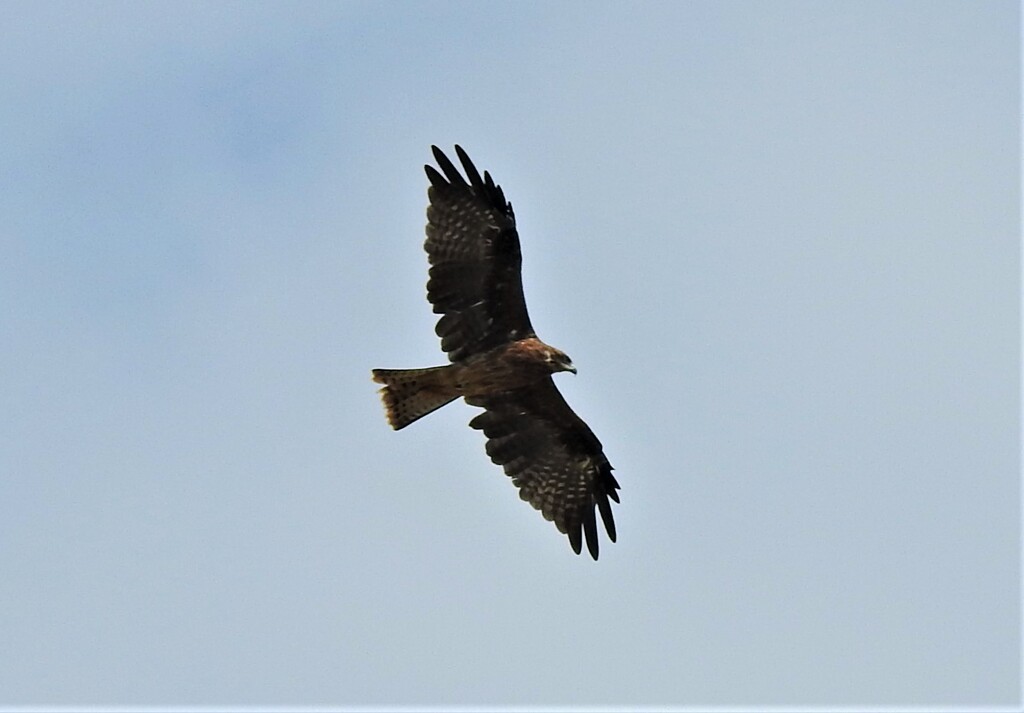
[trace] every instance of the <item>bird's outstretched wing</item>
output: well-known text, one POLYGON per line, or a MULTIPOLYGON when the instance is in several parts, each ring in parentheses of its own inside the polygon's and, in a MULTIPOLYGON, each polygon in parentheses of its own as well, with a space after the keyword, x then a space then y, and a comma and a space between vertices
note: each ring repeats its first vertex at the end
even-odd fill
POLYGON ((466 174, 465 179, 442 151, 433 145, 432 150, 440 172, 428 164, 425 169, 430 182, 425 247, 431 265, 427 290, 434 312, 442 315, 435 328, 443 350, 456 362, 506 343, 534 335, 524 300, 521 278, 521 251, 512 206, 486 171, 482 178, 466 153, 458 145, 454 148, 466 174))
POLYGON ((549 377, 533 385, 494 396, 466 398, 468 404, 485 407, 486 411, 473 419, 469 426, 483 431, 488 439, 486 449, 493 462, 503 466, 505 472, 519 489, 521 498, 535 507, 563 533, 568 535, 572 549, 580 554, 584 534, 590 555, 596 560, 599 552, 595 509, 599 511, 610 541, 615 542, 616 533, 609 499, 619 503, 618 485, 599 441, 587 425, 572 410, 549 377))

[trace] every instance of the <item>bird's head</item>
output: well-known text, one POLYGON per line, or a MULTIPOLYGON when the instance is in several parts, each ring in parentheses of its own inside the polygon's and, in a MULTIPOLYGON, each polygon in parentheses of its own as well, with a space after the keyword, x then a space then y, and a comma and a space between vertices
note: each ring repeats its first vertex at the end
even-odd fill
POLYGON ((545 360, 549 368, 552 373, 563 371, 568 371, 576 375, 577 371, 568 355, 561 351, 553 347, 549 347, 545 355, 545 360))

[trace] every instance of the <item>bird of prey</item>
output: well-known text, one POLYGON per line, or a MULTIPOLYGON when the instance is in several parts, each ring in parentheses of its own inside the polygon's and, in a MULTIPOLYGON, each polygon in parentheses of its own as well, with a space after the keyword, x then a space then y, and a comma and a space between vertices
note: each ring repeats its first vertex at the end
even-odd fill
POLYGON ((619 502, 618 485, 598 438, 566 402, 550 377, 554 372, 577 372, 567 354, 540 341, 531 325, 522 289, 520 244, 512 206, 486 170, 482 178, 463 148, 455 146, 465 177, 438 147, 431 147, 439 169, 424 166, 429 182, 425 249, 430 263, 427 297, 440 317, 435 330, 452 364, 423 369, 373 369, 373 381, 385 385, 380 390, 389 423, 397 431, 461 396, 470 405, 486 409, 468 424, 487 436, 486 453, 512 480, 522 497, 567 536, 573 551, 580 554, 584 535, 590 555, 597 560, 599 551, 595 510, 599 512, 610 540, 615 542, 616 532, 609 499, 619 502))

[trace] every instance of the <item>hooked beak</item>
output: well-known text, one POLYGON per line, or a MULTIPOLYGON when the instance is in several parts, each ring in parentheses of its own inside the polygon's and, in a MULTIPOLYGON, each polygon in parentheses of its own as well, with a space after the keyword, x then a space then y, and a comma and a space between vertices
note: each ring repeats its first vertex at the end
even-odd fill
POLYGON ((571 372, 572 374, 577 375, 577 370, 576 368, 573 364, 569 363, 565 365, 565 371, 571 372))

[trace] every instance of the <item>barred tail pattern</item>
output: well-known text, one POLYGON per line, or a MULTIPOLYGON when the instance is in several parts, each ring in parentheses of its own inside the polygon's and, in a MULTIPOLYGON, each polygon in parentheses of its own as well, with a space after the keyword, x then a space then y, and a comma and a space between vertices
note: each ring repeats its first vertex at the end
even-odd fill
POLYGON ((376 369, 372 371, 374 381, 384 385, 380 391, 389 423, 395 430, 399 430, 450 402, 459 396, 458 392, 445 382, 444 373, 451 365, 418 369, 376 369))

